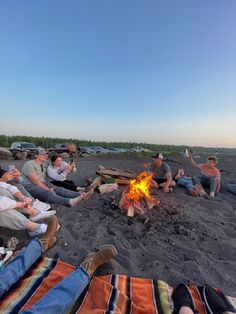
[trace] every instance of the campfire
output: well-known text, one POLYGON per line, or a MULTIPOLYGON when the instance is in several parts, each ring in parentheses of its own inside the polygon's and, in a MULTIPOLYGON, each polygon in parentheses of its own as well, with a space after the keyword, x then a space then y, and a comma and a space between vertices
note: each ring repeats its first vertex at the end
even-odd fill
POLYGON ((150 183, 152 179, 153 175, 148 173, 145 171, 138 175, 136 179, 131 179, 128 184, 124 189, 121 194, 116 200, 116 205, 120 208, 127 211, 127 216, 132 217, 134 216, 135 212, 143 214, 148 210, 154 207, 159 205, 159 200, 155 197, 150 195, 150 183))

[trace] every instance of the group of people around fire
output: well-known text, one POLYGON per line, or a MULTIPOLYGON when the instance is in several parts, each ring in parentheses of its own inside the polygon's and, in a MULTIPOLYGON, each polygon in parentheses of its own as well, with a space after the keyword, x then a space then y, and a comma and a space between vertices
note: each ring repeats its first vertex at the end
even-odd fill
MULTIPOLYGON (((21 172, 12 166, 8 171, 0 168, 0 226, 16 230, 27 230, 31 237, 38 236, 47 232, 47 224, 40 222, 56 214, 55 210, 48 210, 52 207, 48 204, 57 204, 75 208, 82 200, 88 200, 94 193, 94 188, 88 189, 85 193, 85 188, 79 187, 75 182, 67 179, 70 173, 76 172, 76 165, 73 159, 68 163, 62 160, 61 155, 53 155, 48 161, 48 155, 47 151, 42 149, 36 154, 35 159, 25 162, 21 172)), ((190 153, 188 157, 192 166, 199 170, 201 176, 197 177, 193 177, 185 172, 182 168, 173 174, 170 167, 161 153, 158 153, 152 157, 152 161, 147 167, 147 172, 152 174, 151 188, 156 189, 163 189, 164 193, 172 192, 176 185, 186 188, 189 193, 193 196, 199 196, 207 198, 213 198, 219 193, 221 186, 221 175, 217 165, 218 159, 214 156, 209 156, 206 163, 197 164, 190 153), (209 189, 209 196, 206 192, 205 189, 209 189)), ((228 188, 231 192, 235 193, 235 185, 229 185, 228 188)))
MULTIPOLYGON (((76 172, 76 163, 72 160, 68 163, 62 160, 61 155, 53 155, 49 163, 47 151, 41 149, 33 160, 25 162, 21 171, 12 166, 7 170, 0 169, 0 227, 16 230, 26 230, 29 236, 35 238, 12 262, 0 271, 0 297, 14 285, 40 256, 56 243, 56 233, 60 227, 56 215, 56 211, 51 209, 51 204, 58 204, 70 207, 75 207, 82 201, 88 200, 95 193, 93 188, 87 189, 80 187, 74 182, 67 179, 70 173, 76 172), (32 260, 27 268, 26 265, 28 260, 32 260)), ((200 171, 200 178, 195 178, 185 173, 184 169, 179 169, 176 174, 172 173, 169 165, 165 162, 162 153, 157 153, 147 167, 147 172, 152 174, 151 189, 162 189, 165 193, 172 192, 176 185, 186 188, 191 195, 213 198, 220 192, 220 172, 217 168, 217 160, 215 156, 208 157, 207 163, 197 164, 190 154, 189 158, 191 165, 200 171), (209 189, 209 196, 204 190, 209 189)), ((109 261, 117 255, 117 249, 112 245, 105 245, 96 252, 89 254, 78 268, 69 276, 62 281, 28 311, 21 313, 38 313, 46 307, 48 313, 55 313, 58 303, 60 307, 56 312, 63 313, 74 302, 88 284, 96 268, 109 261), (59 302, 55 302, 54 293, 59 297, 71 296, 63 305, 59 302), (80 277, 80 285, 77 284, 78 276, 80 277), (53 305, 50 312, 48 306, 49 304, 53 305)), ((195 311, 193 303, 189 295, 187 286, 180 284, 173 293, 173 298, 175 305, 176 313, 191 314, 195 311)), ((208 288, 209 299, 213 308, 216 304, 226 311, 230 311, 212 288, 208 288)), ((229 188, 234 194, 236 188, 233 184, 229 188)))

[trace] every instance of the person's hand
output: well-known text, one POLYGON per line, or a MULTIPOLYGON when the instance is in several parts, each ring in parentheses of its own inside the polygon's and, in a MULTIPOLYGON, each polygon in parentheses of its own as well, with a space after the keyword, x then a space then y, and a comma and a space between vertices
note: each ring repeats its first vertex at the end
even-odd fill
POLYGON ((49 191, 53 192, 54 193, 55 193, 54 189, 56 188, 49 188, 49 191))
POLYGON ((14 176, 15 179, 19 180, 21 177, 21 172, 17 169, 16 168, 13 172, 14 176))
POLYGON ((3 175, 0 179, 2 179, 0 181, 2 182, 6 182, 10 181, 15 178, 15 176, 14 172, 7 172, 4 174, 3 175))
POLYGON ((72 172, 73 168, 72 164, 68 164, 67 169, 67 171, 72 172))
POLYGON ((32 199, 30 197, 26 197, 24 200, 24 201, 27 205, 28 206, 32 203, 32 199))
POLYGON ((26 208, 27 207, 27 203, 23 201, 24 202, 17 202, 17 208, 22 209, 26 208))

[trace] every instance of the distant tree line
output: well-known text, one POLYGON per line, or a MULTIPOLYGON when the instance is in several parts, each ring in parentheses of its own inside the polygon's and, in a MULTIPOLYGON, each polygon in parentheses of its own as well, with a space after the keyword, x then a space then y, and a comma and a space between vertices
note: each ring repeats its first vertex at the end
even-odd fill
MULTIPOLYGON (((9 148, 13 142, 21 141, 24 142, 30 142, 47 149, 61 143, 73 143, 77 145, 77 147, 96 146, 100 146, 104 148, 109 148, 116 147, 129 149, 139 146, 149 149, 153 151, 169 152, 176 153, 183 152, 187 146, 181 145, 183 146, 171 145, 162 145, 142 143, 130 142, 109 142, 95 141, 66 138, 39 137, 16 135, 10 136, 4 135, 0 135, 0 146, 3 147, 9 148)), ((194 152, 204 152, 213 154, 218 152, 221 153, 236 153, 236 149, 232 148, 216 148, 196 147, 192 147, 194 152)))

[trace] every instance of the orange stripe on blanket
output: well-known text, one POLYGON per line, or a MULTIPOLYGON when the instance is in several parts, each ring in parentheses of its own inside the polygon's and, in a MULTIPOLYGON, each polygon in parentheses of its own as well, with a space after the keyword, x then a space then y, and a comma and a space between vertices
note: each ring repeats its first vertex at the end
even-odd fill
POLYGON ((154 301, 153 294, 153 289, 152 280, 146 279, 136 278, 132 278, 131 283, 131 289, 132 303, 132 314, 155 314, 157 313, 154 301))
POLYGON ((109 299, 111 292, 112 288, 109 280, 110 276, 106 276, 103 281, 102 277, 94 277, 89 287, 88 291, 86 295, 85 301, 77 312, 77 313, 84 314, 89 314, 87 313, 94 314, 103 314, 107 306, 107 302, 109 299))
POLYGON ((197 287, 195 286, 189 286, 189 289, 191 293, 192 297, 194 300, 195 305, 197 310, 199 314, 205 314, 207 313, 205 307, 204 303, 203 303, 198 291, 197 287))
POLYGON ((66 277, 71 273, 74 271, 75 267, 69 264, 65 263, 59 260, 57 264, 54 268, 49 275, 45 278, 40 286, 28 301, 26 305, 24 306, 23 310, 27 310, 31 308, 33 304, 37 302, 45 295, 54 287, 66 277))

